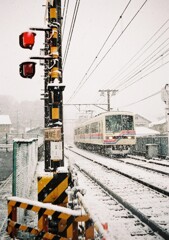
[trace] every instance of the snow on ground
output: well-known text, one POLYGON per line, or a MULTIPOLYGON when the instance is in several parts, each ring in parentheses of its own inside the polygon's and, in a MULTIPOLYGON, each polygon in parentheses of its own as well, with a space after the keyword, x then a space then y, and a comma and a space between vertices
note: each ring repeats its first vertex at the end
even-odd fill
MULTIPOLYGON (((37 176, 39 176, 51 174, 52 173, 48 173, 44 172, 44 161, 40 161, 39 163, 38 161, 35 177, 32 183, 32 186, 30 200, 37 201, 37 176)), ((87 189, 87 194, 89 194, 91 203, 92 203, 91 206, 97 208, 99 208, 99 205, 94 202, 92 198, 92 191, 94 191, 89 185, 88 187, 85 181, 83 181, 83 177, 81 177, 81 178, 79 181, 81 188, 83 188, 87 189)), ((128 235, 129 234, 126 227, 126 229, 123 229, 122 234, 121 236, 125 236, 125 238, 122 237, 121 239, 125 239, 128 240, 130 239, 128 235)), ((106 223, 107 218, 109 218, 108 214, 103 211, 102 214, 102 223, 106 223)), ((66 171, 68 162, 67 164, 66 157, 65 160, 65 168, 61 169, 63 168, 59 169, 62 171, 62 170, 66 171)), ((114 228, 114 234, 113 232, 114 240, 117 233, 117 231, 120 231, 116 228, 114 228)), ((32 224, 35 228, 35 220, 37 220, 36 218, 32 223, 32 224)), ((9 196, 8 189, 6 194, 9 196)), ((145 238, 137 238, 140 239, 147 239, 145 238)), ((72 158, 72 164, 75 159, 73 160, 72 158)), ((152 237, 152 239, 155 239, 153 236, 152 237)), ((90 157, 90 155, 92 154, 88 153, 90 157)), ((111 211, 111 208, 108 210, 111 211)), ((117 213, 118 215, 118 211, 116 211, 117 213)), ((98 156, 95 157, 98 158, 98 156)), ((92 156, 93 158, 93 153, 92 156)), ((97 191, 96 194, 97 196, 97 191)), ((114 208, 116 207, 115 205, 114 208)), ((106 161, 108 161, 107 159, 106 161)), ((67 152, 66 153, 67 155, 67 152)))

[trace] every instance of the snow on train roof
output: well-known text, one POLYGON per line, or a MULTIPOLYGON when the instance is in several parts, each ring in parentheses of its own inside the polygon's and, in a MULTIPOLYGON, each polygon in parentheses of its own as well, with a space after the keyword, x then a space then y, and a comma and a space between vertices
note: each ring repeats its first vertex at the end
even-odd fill
POLYGON ((101 113, 91 118, 86 120, 86 119, 83 121, 78 123, 76 127, 76 128, 80 126, 81 125, 86 125, 84 124, 89 123, 93 121, 94 120, 96 120, 100 118, 101 117, 111 115, 129 115, 134 116, 135 114, 135 113, 127 111, 109 111, 107 112, 101 113))
POLYGON ((96 117, 102 115, 109 115, 113 114, 114 116, 114 114, 123 115, 127 114, 130 115, 135 115, 135 113, 128 111, 106 111, 106 112, 98 114, 97 116, 96 114, 96 117))

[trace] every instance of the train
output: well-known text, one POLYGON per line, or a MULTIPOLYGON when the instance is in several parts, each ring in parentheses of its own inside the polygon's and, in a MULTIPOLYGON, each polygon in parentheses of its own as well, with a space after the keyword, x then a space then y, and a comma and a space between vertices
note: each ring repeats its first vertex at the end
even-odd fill
POLYGON ((77 147, 91 151, 96 151, 99 153, 107 155, 121 155, 126 156, 130 151, 132 146, 136 144, 135 120, 133 112, 121 111, 109 111, 111 112, 102 113, 98 115, 79 124, 74 130, 74 143, 77 147))

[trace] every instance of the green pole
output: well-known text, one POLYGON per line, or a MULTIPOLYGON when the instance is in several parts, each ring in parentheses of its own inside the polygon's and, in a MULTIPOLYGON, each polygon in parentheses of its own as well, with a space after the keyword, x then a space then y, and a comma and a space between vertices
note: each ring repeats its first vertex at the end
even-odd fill
POLYGON ((17 142, 14 141, 13 144, 13 172, 12 187, 12 196, 16 196, 16 161, 17 147, 17 142))

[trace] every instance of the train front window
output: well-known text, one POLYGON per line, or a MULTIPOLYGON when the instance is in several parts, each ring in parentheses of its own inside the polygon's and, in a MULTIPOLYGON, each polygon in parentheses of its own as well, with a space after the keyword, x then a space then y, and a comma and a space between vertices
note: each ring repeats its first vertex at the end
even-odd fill
POLYGON ((121 129, 121 115, 113 115, 111 116, 106 116, 106 133, 115 132, 119 132, 121 129))
POLYGON ((133 116, 127 115, 122 115, 122 130, 133 130, 134 129, 133 116))
POLYGON ((125 115, 112 115, 110 116, 106 116, 106 133, 115 132, 113 133, 118 132, 120 132, 122 130, 133 130, 134 127, 133 122, 133 116, 125 115))

